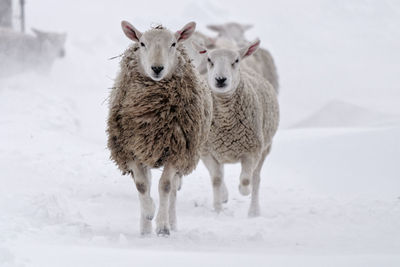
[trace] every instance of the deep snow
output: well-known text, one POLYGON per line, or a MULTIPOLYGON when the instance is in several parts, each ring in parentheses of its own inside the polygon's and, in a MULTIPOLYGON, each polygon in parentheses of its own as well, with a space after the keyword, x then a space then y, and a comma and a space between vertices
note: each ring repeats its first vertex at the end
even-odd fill
MULTIPOLYGON (((395 1, 353 1, 346 3, 331 1, 226 1, 162 1, 152 4, 156 9, 131 1, 27 1, 28 25, 43 29, 68 31, 67 58, 56 63, 49 77, 29 73, 0 80, 0 266, 237 266, 400 266, 400 109, 399 44, 400 4, 395 1), (274 143, 273 150, 262 171, 261 194, 261 217, 252 219, 246 217, 250 200, 237 192, 239 165, 226 166, 226 177, 230 198, 222 214, 217 215, 212 210, 211 186, 207 172, 202 164, 189 176, 184 178, 183 187, 178 196, 178 230, 168 238, 139 236, 139 205, 136 191, 131 178, 121 175, 110 160, 106 147, 105 124, 107 112, 107 97, 118 67, 118 60, 107 60, 121 53, 129 43, 120 30, 120 19, 127 19, 140 29, 146 29, 153 23, 161 22, 172 29, 177 29, 190 20, 197 20, 200 29, 205 30, 205 24, 234 20, 254 23, 255 27, 249 34, 249 38, 259 36, 275 57, 281 79, 281 95, 282 123, 274 143)), ((157 182, 161 170, 154 170, 152 194, 157 203, 157 182)))

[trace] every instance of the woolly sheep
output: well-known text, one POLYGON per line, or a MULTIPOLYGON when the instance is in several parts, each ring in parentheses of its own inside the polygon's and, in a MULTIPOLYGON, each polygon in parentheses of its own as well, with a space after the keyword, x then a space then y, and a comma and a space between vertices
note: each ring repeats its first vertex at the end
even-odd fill
POLYGON ((222 207, 222 202, 227 202, 228 194, 223 178, 223 165, 227 163, 235 163, 240 162, 242 167, 240 178, 239 192, 243 195, 251 195, 251 203, 248 216, 259 216, 259 193, 260 173, 264 160, 271 150, 272 140, 277 130, 279 119, 279 110, 276 92, 270 83, 250 69, 242 65, 242 60, 254 53, 259 46, 260 41, 256 40, 240 50, 218 49, 209 52, 203 47, 194 44, 200 53, 208 59, 208 84, 212 91, 213 103, 213 119, 208 141, 203 149, 202 160, 210 173, 214 195, 214 208, 218 213, 222 207))
MULTIPOLYGON (((269 81, 273 86, 277 93, 279 92, 279 84, 277 71, 275 63, 273 58, 271 54, 267 49, 259 48, 253 55, 247 59, 243 63, 261 75, 269 81)), ((211 30, 218 32, 218 38, 223 38, 231 40, 235 42, 239 47, 243 47, 249 44, 249 41, 245 37, 245 32, 251 28, 252 28, 252 25, 246 25, 233 22, 219 25, 208 25, 207 27, 211 30)))
POLYGON ((122 28, 126 36, 135 43, 124 52, 120 67, 121 69, 110 97, 110 109, 108 121, 108 146, 111 152, 111 157, 122 172, 132 174, 139 196, 141 207, 140 231, 143 235, 151 232, 155 206, 150 194, 151 180, 150 168, 164 167, 158 186, 159 196, 159 208, 156 220, 156 234, 161 235, 170 235, 170 229, 176 230, 176 214, 175 210, 176 192, 180 182, 180 176, 189 174, 196 166, 200 157, 200 150, 207 138, 211 123, 212 102, 211 93, 207 85, 200 80, 182 45, 194 32, 196 24, 192 21, 174 34, 160 25, 143 33, 126 21, 122 21, 122 28))
POLYGON ((17 32, 9 29, 0 28, 0 76, 5 76, 17 74, 24 71, 31 70, 42 72, 48 72, 56 59, 64 57, 65 53, 65 48, 66 34, 62 33, 45 32, 34 29, 31 29, 35 35, 31 35, 17 32))

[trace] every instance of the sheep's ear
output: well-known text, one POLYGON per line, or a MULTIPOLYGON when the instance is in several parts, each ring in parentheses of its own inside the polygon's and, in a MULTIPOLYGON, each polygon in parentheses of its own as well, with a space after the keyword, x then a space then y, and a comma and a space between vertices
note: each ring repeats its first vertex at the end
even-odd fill
POLYGON ((240 57, 243 58, 244 58, 251 55, 255 52, 256 52, 259 47, 260 43, 260 41, 261 40, 257 39, 256 40, 250 43, 250 44, 239 50, 240 57))
POLYGON ((121 24, 122 29, 125 34, 127 37, 135 42, 138 42, 142 35, 143 34, 132 25, 128 22, 126 21, 122 21, 121 24))
POLYGON ((185 25, 182 29, 177 31, 175 34, 175 35, 177 42, 185 41, 185 40, 189 39, 194 32, 196 27, 196 23, 194 22, 189 22, 189 23, 185 25))
POLYGON ((210 49, 213 48, 215 48, 217 40, 217 38, 209 37, 208 36, 206 43, 206 47, 210 49))
POLYGON ((253 28, 253 25, 251 24, 242 24, 244 25, 240 25, 242 26, 242 30, 245 31, 249 30, 249 29, 253 28))
POLYGON ((219 25, 211 24, 209 25, 206 26, 206 27, 211 30, 217 32, 221 32, 223 30, 223 26, 219 25))
POLYGON ((202 54, 206 55, 207 53, 207 49, 196 42, 193 41, 192 43, 192 47, 200 54, 202 54))

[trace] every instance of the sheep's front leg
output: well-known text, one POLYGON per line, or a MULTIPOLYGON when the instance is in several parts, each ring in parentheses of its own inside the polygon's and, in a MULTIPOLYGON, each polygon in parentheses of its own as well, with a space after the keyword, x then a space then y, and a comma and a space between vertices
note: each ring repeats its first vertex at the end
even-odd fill
POLYGON ((171 190, 169 198, 169 222, 171 230, 176 231, 177 229, 177 225, 176 208, 176 204, 177 192, 178 188, 180 185, 182 177, 181 175, 176 174, 173 178, 171 182, 171 190))
POLYGON ((246 155, 241 158, 241 168, 242 166, 240 177, 239 191, 242 195, 246 196, 250 194, 251 192, 251 183, 253 175, 254 170, 258 162, 258 158, 257 157, 256 159, 254 155, 246 155))
POLYGON ((166 236, 170 235, 169 216, 169 198, 172 187, 172 181, 176 173, 175 168, 170 165, 165 165, 164 169, 160 179, 158 188, 159 192, 159 208, 156 220, 157 226, 156 231, 157 235, 166 236))
POLYGON ((141 234, 143 235, 151 233, 152 229, 152 224, 151 222, 154 217, 155 209, 155 205, 153 200, 150 195, 151 183, 151 174, 150 169, 135 161, 129 162, 129 167, 133 172, 133 178, 135 182, 137 189, 139 193, 139 199, 141 208, 140 229, 141 234))
POLYGON ((220 164, 212 155, 202 156, 202 161, 203 161, 210 174, 213 188, 213 194, 214 198, 213 202, 214 208, 216 212, 220 212, 222 209, 222 203, 226 203, 228 200, 228 193, 227 188, 224 182, 223 171, 223 164, 220 164))
POLYGON ((248 214, 249 217, 256 217, 260 215, 259 196, 260 177, 260 173, 265 159, 269 153, 271 148, 271 146, 269 146, 262 154, 255 169, 253 174, 252 187, 251 202, 248 214))

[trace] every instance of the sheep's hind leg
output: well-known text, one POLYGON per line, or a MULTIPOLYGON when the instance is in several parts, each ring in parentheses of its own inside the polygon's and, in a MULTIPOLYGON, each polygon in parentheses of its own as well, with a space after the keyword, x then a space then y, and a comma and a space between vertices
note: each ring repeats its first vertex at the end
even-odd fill
POLYGON ((178 191, 181 190, 182 186, 182 174, 181 176, 180 174, 176 176, 176 186, 178 191))
POLYGON ((260 215, 259 195, 260 177, 260 173, 265 159, 269 153, 271 148, 271 146, 270 146, 262 153, 261 157, 258 162, 256 169, 255 169, 253 174, 252 189, 251 202, 248 214, 249 217, 256 217, 260 215))
POLYGON ((202 161, 203 161, 210 174, 213 188, 213 198, 214 196, 213 202, 214 210, 219 213, 222 209, 222 203, 226 203, 228 200, 228 193, 223 177, 224 172, 223 171, 223 164, 218 163, 216 159, 211 155, 207 155, 202 157, 202 161))
POLYGON ((239 191, 242 195, 246 196, 250 194, 251 192, 251 183, 253 175, 254 170, 258 161, 257 160, 254 156, 250 155, 246 155, 242 157, 241 162, 242 169, 241 170, 240 178, 239 191))
POLYGON ((176 231, 177 229, 177 224, 176 207, 176 203, 177 193, 178 187, 181 181, 182 177, 181 175, 176 174, 174 178, 172 179, 171 184, 171 190, 169 198, 169 222, 171 230, 176 231))
POLYGON ((164 168, 163 172, 160 179, 158 188, 159 192, 159 208, 156 220, 157 227, 156 230, 157 235, 162 236, 167 236, 170 234, 169 217, 169 199, 172 187, 172 182, 175 178, 176 172, 175 168, 167 164, 164 168))
POLYGON ((139 199, 141 208, 140 227, 140 231, 142 235, 151 233, 152 229, 152 222, 151 222, 154 217, 155 211, 155 205, 153 200, 150 195, 151 183, 151 174, 150 169, 137 162, 133 161, 129 163, 129 166, 133 172, 133 178, 135 182, 136 187, 139 193, 139 199))

